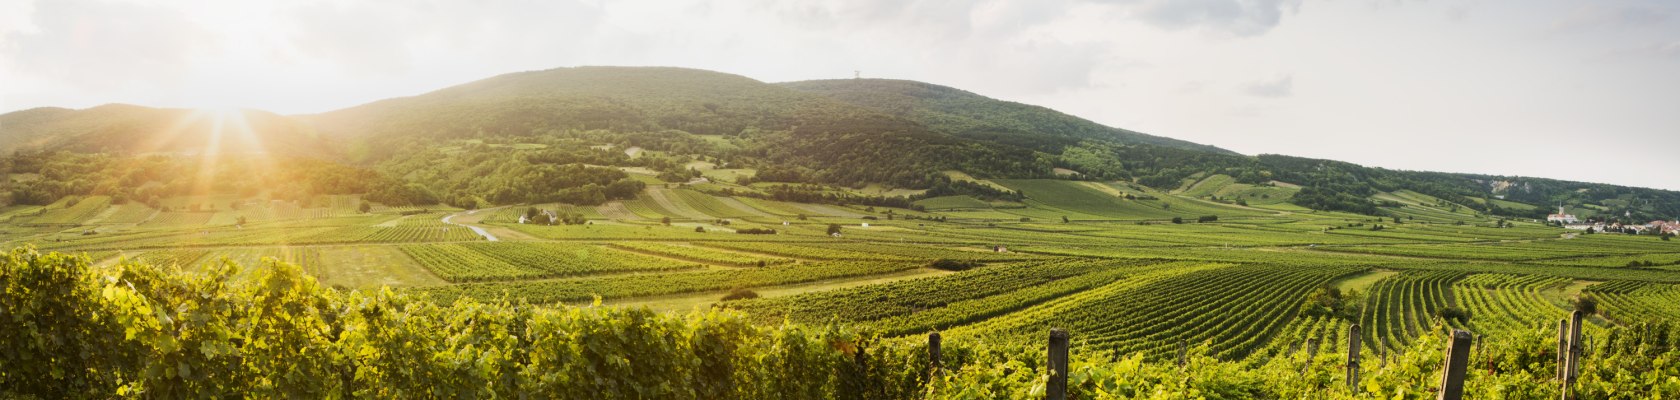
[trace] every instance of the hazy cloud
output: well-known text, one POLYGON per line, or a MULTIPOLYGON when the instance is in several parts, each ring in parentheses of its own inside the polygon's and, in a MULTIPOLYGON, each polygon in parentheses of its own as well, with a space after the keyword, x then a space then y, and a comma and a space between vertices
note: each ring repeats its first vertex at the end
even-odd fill
POLYGON ((1561 33, 1602 28, 1625 29, 1661 24, 1668 21, 1678 12, 1674 4, 1618 4, 1614 2, 1590 2, 1582 5, 1553 23, 1549 30, 1561 33))
POLYGON ((8 7, 8 9, 32 9, 33 13, 27 24, 28 30, 18 29, 5 32, 2 61, 7 69, 37 76, 70 86, 100 91, 147 81, 175 82, 187 76, 179 67, 216 46, 216 38, 175 8, 151 5, 78 0, 35 2, 32 7, 8 7))
POLYGON ((1279 98, 1288 97, 1293 94, 1293 79, 1292 75, 1284 75, 1273 80, 1263 81, 1250 84, 1245 89, 1245 93, 1255 96, 1269 98, 1279 98))
POLYGON ((1680 148, 1680 114, 1671 110, 1680 100, 1680 4, 1657 0, 1606 0, 1589 2, 1364 0, 1352 1, 1240 0, 500 0, 0 0, 0 112, 40 106, 88 107, 115 101, 160 106, 243 106, 289 113, 313 113, 427 91, 510 72, 580 65, 657 65, 711 69, 770 82, 862 76, 925 81, 1069 112, 1102 123, 1248 152, 1336 158, 1392 168, 1502 173, 1676 187, 1661 149, 1680 148), (1632 144, 1626 165, 1564 164, 1531 155, 1589 141, 1594 144, 1632 144), (1372 141, 1397 136, 1462 145, 1443 147, 1428 157, 1363 151, 1372 141), (1482 149, 1503 145, 1511 156, 1490 158, 1482 149), (1311 76, 1301 89, 1295 91, 1293 75, 1311 76))
POLYGON ((1118 0, 1117 3, 1129 6, 1131 13, 1143 21, 1167 29, 1183 29, 1201 27, 1226 32, 1240 36, 1252 36, 1265 33, 1279 24, 1285 14, 1294 12, 1299 6, 1300 0, 1118 0))

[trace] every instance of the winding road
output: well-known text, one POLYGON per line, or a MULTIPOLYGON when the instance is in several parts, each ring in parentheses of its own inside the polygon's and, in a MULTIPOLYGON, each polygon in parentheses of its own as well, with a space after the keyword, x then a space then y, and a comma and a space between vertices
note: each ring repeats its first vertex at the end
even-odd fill
POLYGON ((463 213, 468 214, 474 214, 480 210, 472 210, 463 212, 451 214, 443 217, 440 222, 447 224, 465 227, 484 237, 488 241, 498 241, 498 238, 484 229, 476 226, 469 225, 451 222, 452 218, 463 213))

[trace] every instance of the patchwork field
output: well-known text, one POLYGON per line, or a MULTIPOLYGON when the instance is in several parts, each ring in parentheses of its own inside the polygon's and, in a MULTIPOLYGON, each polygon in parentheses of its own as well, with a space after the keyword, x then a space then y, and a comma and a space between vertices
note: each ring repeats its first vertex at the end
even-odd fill
POLYGON ((1680 243, 1649 236, 1602 234, 1565 238, 1562 230, 1514 219, 1508 227, 1431 197, 1403 190, 1374 196, 1401 205, 1384 217, 1294 209, 1284 200, 1300 189, 1286 185, 1237 183, 1229 176, 1213 174, 1169 194, 1123 183, 1040 180, 973 181, 1024 193, 1022 202, 949 195, 918 200, 915 209, 790 202, 712 192, 704 186, 652 187, 636 198, 588 208, 559 204, 518 205, 472 212, 436 207, 371 207, 365 212, 356 196, 331 196, 297 202, 204 198, 169 199, 159 208, 97 196, 39 206, 2 208, 6 244, 87 254, 105 266, 133 259, 201 271, 227 260, 251 271, 270 261, 295 264, 327 285, 349 290, 387 286, 445 301, 465 297, 488 301, 589 304, 673 310, 717 306, 741 310, 759 322, 822 324, 837 320, 890 337, 913 337, 938 330, 954 340, 1034 340, 1051 326, 1074 330, 1088 349, 1170 359, 1181 343, 1197 343, 1216 358, 1262 362, 1358 323, 1368 332, 1361 340, 1373 351, 1401 351, 1440 325, 1498 337, 1557 322, 1582 296, 1597 299, 1604 313, 1592 320, 1595 330, 1680 317, 1680 243), (519 222, 543 211, 582 216, 572 224, 519 222), (1318 312, 1302 304, 1323 300, 1328 289, 1335 289, 1335 311, 1318 312), (495 242, 470 227, 486 229, 495 242))

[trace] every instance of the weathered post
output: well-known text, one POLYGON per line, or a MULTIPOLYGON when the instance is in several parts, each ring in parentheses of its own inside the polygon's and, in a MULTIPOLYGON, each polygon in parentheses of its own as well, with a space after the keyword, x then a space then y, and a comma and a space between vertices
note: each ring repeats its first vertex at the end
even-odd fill
POLYGON ((1469 332, 1461 330, 1453 330, 1451 341, 1447 350, 1446 364, 1444 370, 1437 400, 1458 400, 1462 398, 1464 381, 1469 355, 1472 345, 1472 337, 1469 332))
POLYGON ((1579 374, 1579 357, 1582 350, 1581 335, 1582 314, 1579 310, 1571 311, 1567 352, 1564 365, 1565 369, 1562 384, 1562 398, 1566 400, 1574 399, 1573 384, 1577 379, 1579 374))
POLYGON ((936 377, 942 373, 942 358, 941 353, 942 349, 942 338, 940 332, 931 332, 928 337, 929 357, 929 365, 932 376, 936 377))
POLYGON ((1069 334, 1061 328, 1053 328, 1050 333, 1047 368, 1050 374, 1046 389, 1047 400, 1066 400, 1069 334))
POLYGON ((1347 383, 1352 390, 1357 394, 1359 385, 1359 377, 1361 342, 1360 324, 1352 324, 1349 329, 1349 349, 1347 358, 1347 383))
POLYGON ((1178 348, 1177 357, 1177 366, 1181 367, 1185 366, 1186 362, 1187 354, 1187 340, 1181 340, 1178 348))
POLYGON ((1559 320, 1558 326, 1556 363, 1556 369, 1555 378, 1560 382, 1567 379, 1566 373, 1567 363, 1569 322, 1567 318, 1559 320))
POLYGON ((1301 372, 1302 376, 1306 375, 1311 368, 1313 359, 1317 353, 1318 347, 1318 338, 1308 338, 1306 346, 1306 352, 1307 356, 1301 372))

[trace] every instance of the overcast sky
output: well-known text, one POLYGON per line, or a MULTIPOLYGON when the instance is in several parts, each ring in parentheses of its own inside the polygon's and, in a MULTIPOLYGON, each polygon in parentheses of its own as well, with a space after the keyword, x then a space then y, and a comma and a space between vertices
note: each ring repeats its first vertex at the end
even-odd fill
POLYGON ((1335 159, 1391 168, 1536 176, 1680 190, 1680 1, 1449 1, 1128 0, 918 1, 909 0, 759 1, 656 0, 640 1, 201 1, 0 0, 0 111, 49 106, 81 108, 114 102, 177 107, 252 107, 284 113, 313 113, 417 93, 509 72, 581 65, 657 65, 710 69, 772 82, 853 76, 918 80, 957 87, 983 95, 1045 106, 1117 127, 1229 148, 1247 154, 1274 153, 1335 159))

